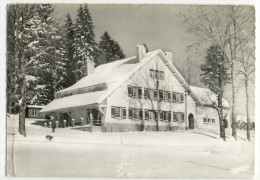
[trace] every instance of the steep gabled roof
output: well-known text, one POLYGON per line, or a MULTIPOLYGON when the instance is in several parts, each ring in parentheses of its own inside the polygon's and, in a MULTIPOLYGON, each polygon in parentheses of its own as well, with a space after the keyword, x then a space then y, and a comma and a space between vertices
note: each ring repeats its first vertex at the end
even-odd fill
MULTIPOLYGON (((175 76, 185 90, 190 93, 190 95, 194 100, 197 105, 203 106, 204 102, 199 93, 192 87, 190 87, 182 76, 172 63, 165 55, 165 53, 160 49, 147 53, 140 63, 135 56, 121 60, 115 61, 114 62, 98 66, 94 71, 94 73, 90 75, 83 78, 73 85, 56 93, 57 94, 82 88, 94 85, 105 83, 108 85, 108 88, 100 93, 91 92, 86 94, 91 97, 91 94, 95 94, 95 103, 101 103, 110 95, 133 75, 138 69, 142 68, 145 64, 149 62, 151 58, 155 57, 157 54, 161 58, 164 64, 168 67, 171 72, 173 76, 175 76)), ((41 112, 50 112, 52 108, 47 108, 52 102, 46 106, 41 112)), ((75 97, 77 95, 73 95, 69 97, 71 98, 75 97)), ((67 96, 63 98, 68 98, 67 96)), ((58 100, 61 101, 63 100, 58 100)), ((85 103, 88 104, 90 103, 85 103)))
MULTIPOLYGON (((217 97, 210 89, 198 87, 192 86, 190 86, 191 91, 194 93, 194 94, 199 100, 202 104, 208 106, 212 106, 214 102, 215 103, 217 104, 217 97)), ((225 108, 230 108, 230 105, 228 101, 223 97, 222 103, 225 108)))

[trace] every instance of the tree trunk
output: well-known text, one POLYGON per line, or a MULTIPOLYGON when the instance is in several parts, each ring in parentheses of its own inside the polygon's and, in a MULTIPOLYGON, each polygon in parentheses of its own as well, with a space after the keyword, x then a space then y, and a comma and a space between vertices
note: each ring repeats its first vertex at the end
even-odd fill
MULTIPOLYGON (((26 136, 25 122, 25 118, 26 98, 26 94, 25 75, 25 54, 24 47, 21 46, 22 43, 19 43, 19 39, 17 39, 16 42, 16 57, 20 67, 20 73, 19 75, 21 92, 20 97, 19 112, 19 133, 24 136, 26 136), (18 51, 23 55, 20 57, 18 57, 18 51)), ((24 31, 24 27, 25 23, 24 22, 24 16, 23 5, 20 6, 22 6, 21 9, 22 14, 21 18, 22 20, 21 35, 21 39, 25 37, 23 37, 24 31)))
MULTIPOLYGON (((233 14, 232 18, 233 22, 234 36, 234 47, 233 56, 231 56, 231 71, 232 87, 232 118, 232 136, 237 140, 236 122, 236 116, 235 109, 236 105, 235 88, 235 74, 234 65, 236 58, 236 43, 237 39, 236 34, 237 30, 236 25, 236 20, 234 16, 234 7, 232 7, 232 14, 233 14)), ((231 51, 232 53, 232 50, 231 51)))
POLYGON ((236 124, 236 119, 235 108, 236 104, 235 95, 235 88, 234 73, 234 62, 231 62, 231 71, 232 87, 232 116, 231 114, 232 122, 232 136, 237 140, 236 124))
POLYGON ((159 94, 160 96, 159 91, 159 83, 158 78, 156 83, 157 95, 157 114, 156 127, 156 131, 159 131, 159 127, 160 115, 160 99, 159 94))
MULTIPOLYGON (((20 64, 21 62, 21 79, 22 77, 21 84, 21 103, 19 107, 20 107, 19 110, 19 133, 24 136, 26 136, 25 121, 25 113, 26 105, 25 101, 26 97, 25 91, 26 93, 25 87, 26 89, 25 82, 25 71, 24 60, 25 62, 24 58, 23 58, 22 57, 20 64)), ((24 57, 24 54, 23 56, 24 57)))
POLYGON ((249 108, 249 101, 248 86, 248 79, 245 80, 245 84, 246 98, 246 106, 247 120, 247 138, 249 142, 250 140, 250 123, 249 108))

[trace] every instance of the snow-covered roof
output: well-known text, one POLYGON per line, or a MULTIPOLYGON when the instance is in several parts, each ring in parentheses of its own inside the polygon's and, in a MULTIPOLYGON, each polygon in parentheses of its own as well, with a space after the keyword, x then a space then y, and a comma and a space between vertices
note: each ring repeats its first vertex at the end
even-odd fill
POLYGON ((43 113, 50 112, 57 110, 67 109, 73 107, 79 107, 88 105, 95 104, 99 103, 99 99, 104 92, 105 91, 97 91, 95 92, 88 93, 82 94, 78 94, 71 96, 66 97, 58 99, 56 99, 51 102, 44 108, 39 112, 43 113))
POLYGON ((91 74, 83 78, 73 85, 69 87, 57 92, 56 94, 81 88, 94 85, 105 83, 109 84, 110 83, 123 77, 128 75, 128 73, 132 71, 136 65, 137 65, 138 61, 135 56, 125 59, 116 61, 102 65, 101 65, 94 69, 94 73, 91 74))
POLYGON ((27 105, 28 108, 44 108, 46 106, 38 105, 27 105))
POLYGON ((56 95, 60 93, 69 92, 78 89, 86 87, 105 83, 107 85, 107 89, 102 91, 91 92, 84 94, 79 94, 61 98, 53 101, 46 106, 41 112, 49 112, 61 109, 67 108, 87 105, 95 103, 101 103, 127 80, 133 74, 144 65, 152 58, 157 55, 159 56, 172 73, 177 79, 186 91, 190 91, 190 95, 194 100, 196 104, 200 105, 207 104, 204 95, 206 91, 207 89, 201 90, 201 88, 192 87, 193 89, 191 90, 191 86, 189 86, 185 80, 169 59, 165 55, 165 53, 159 49, 148 53, 147 52, 140 63, 135 56, 121 60, 115 61, 107 64, 101 65, 94 69, 94 73, 90 75, 83 78, 73 85, 56 93, 56 95))
MULTIPOLYGON (((211 106, 213 103, 217 103, 217 97, 210 89, 198 87, 193 86, 189 86, 192 93, 194 93, 194 94, 202 104, 203 105, 207 105, 211 106)), ((223 102, 222 102, 224 107, 229 108, 230 106, 229 101, 228 103, 227 99, 223 98, 223 102)))

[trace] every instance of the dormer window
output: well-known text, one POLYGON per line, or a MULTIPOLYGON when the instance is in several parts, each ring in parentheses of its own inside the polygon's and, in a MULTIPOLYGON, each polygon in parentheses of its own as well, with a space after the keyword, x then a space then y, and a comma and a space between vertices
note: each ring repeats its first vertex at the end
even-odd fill
POLYGON ((150 77, 152 78, 156 78, 162 80, 164 80, 164 72, 163 71, 153 70, 155 69, 150 69, 150 77))

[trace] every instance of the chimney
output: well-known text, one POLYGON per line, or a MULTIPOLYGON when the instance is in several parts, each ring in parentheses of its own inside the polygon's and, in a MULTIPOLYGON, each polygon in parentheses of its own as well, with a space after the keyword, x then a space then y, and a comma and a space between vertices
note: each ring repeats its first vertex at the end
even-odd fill
POLYGON ((93 73, 94 71, 94 67, 95 63, 94 62, 90 60, 86 60, 86 76, 87 76, 93 73))
POLYGON ((139 62, 141 62, 141 60, 145 57, 146 51, 145 47, 142 45, 137 45, 136 48, 136 56, 139 62))
POLYGON ((173 56, 171 52, 165 52, 165 55, 170 62, 171 63, 173 64, 173 56))

